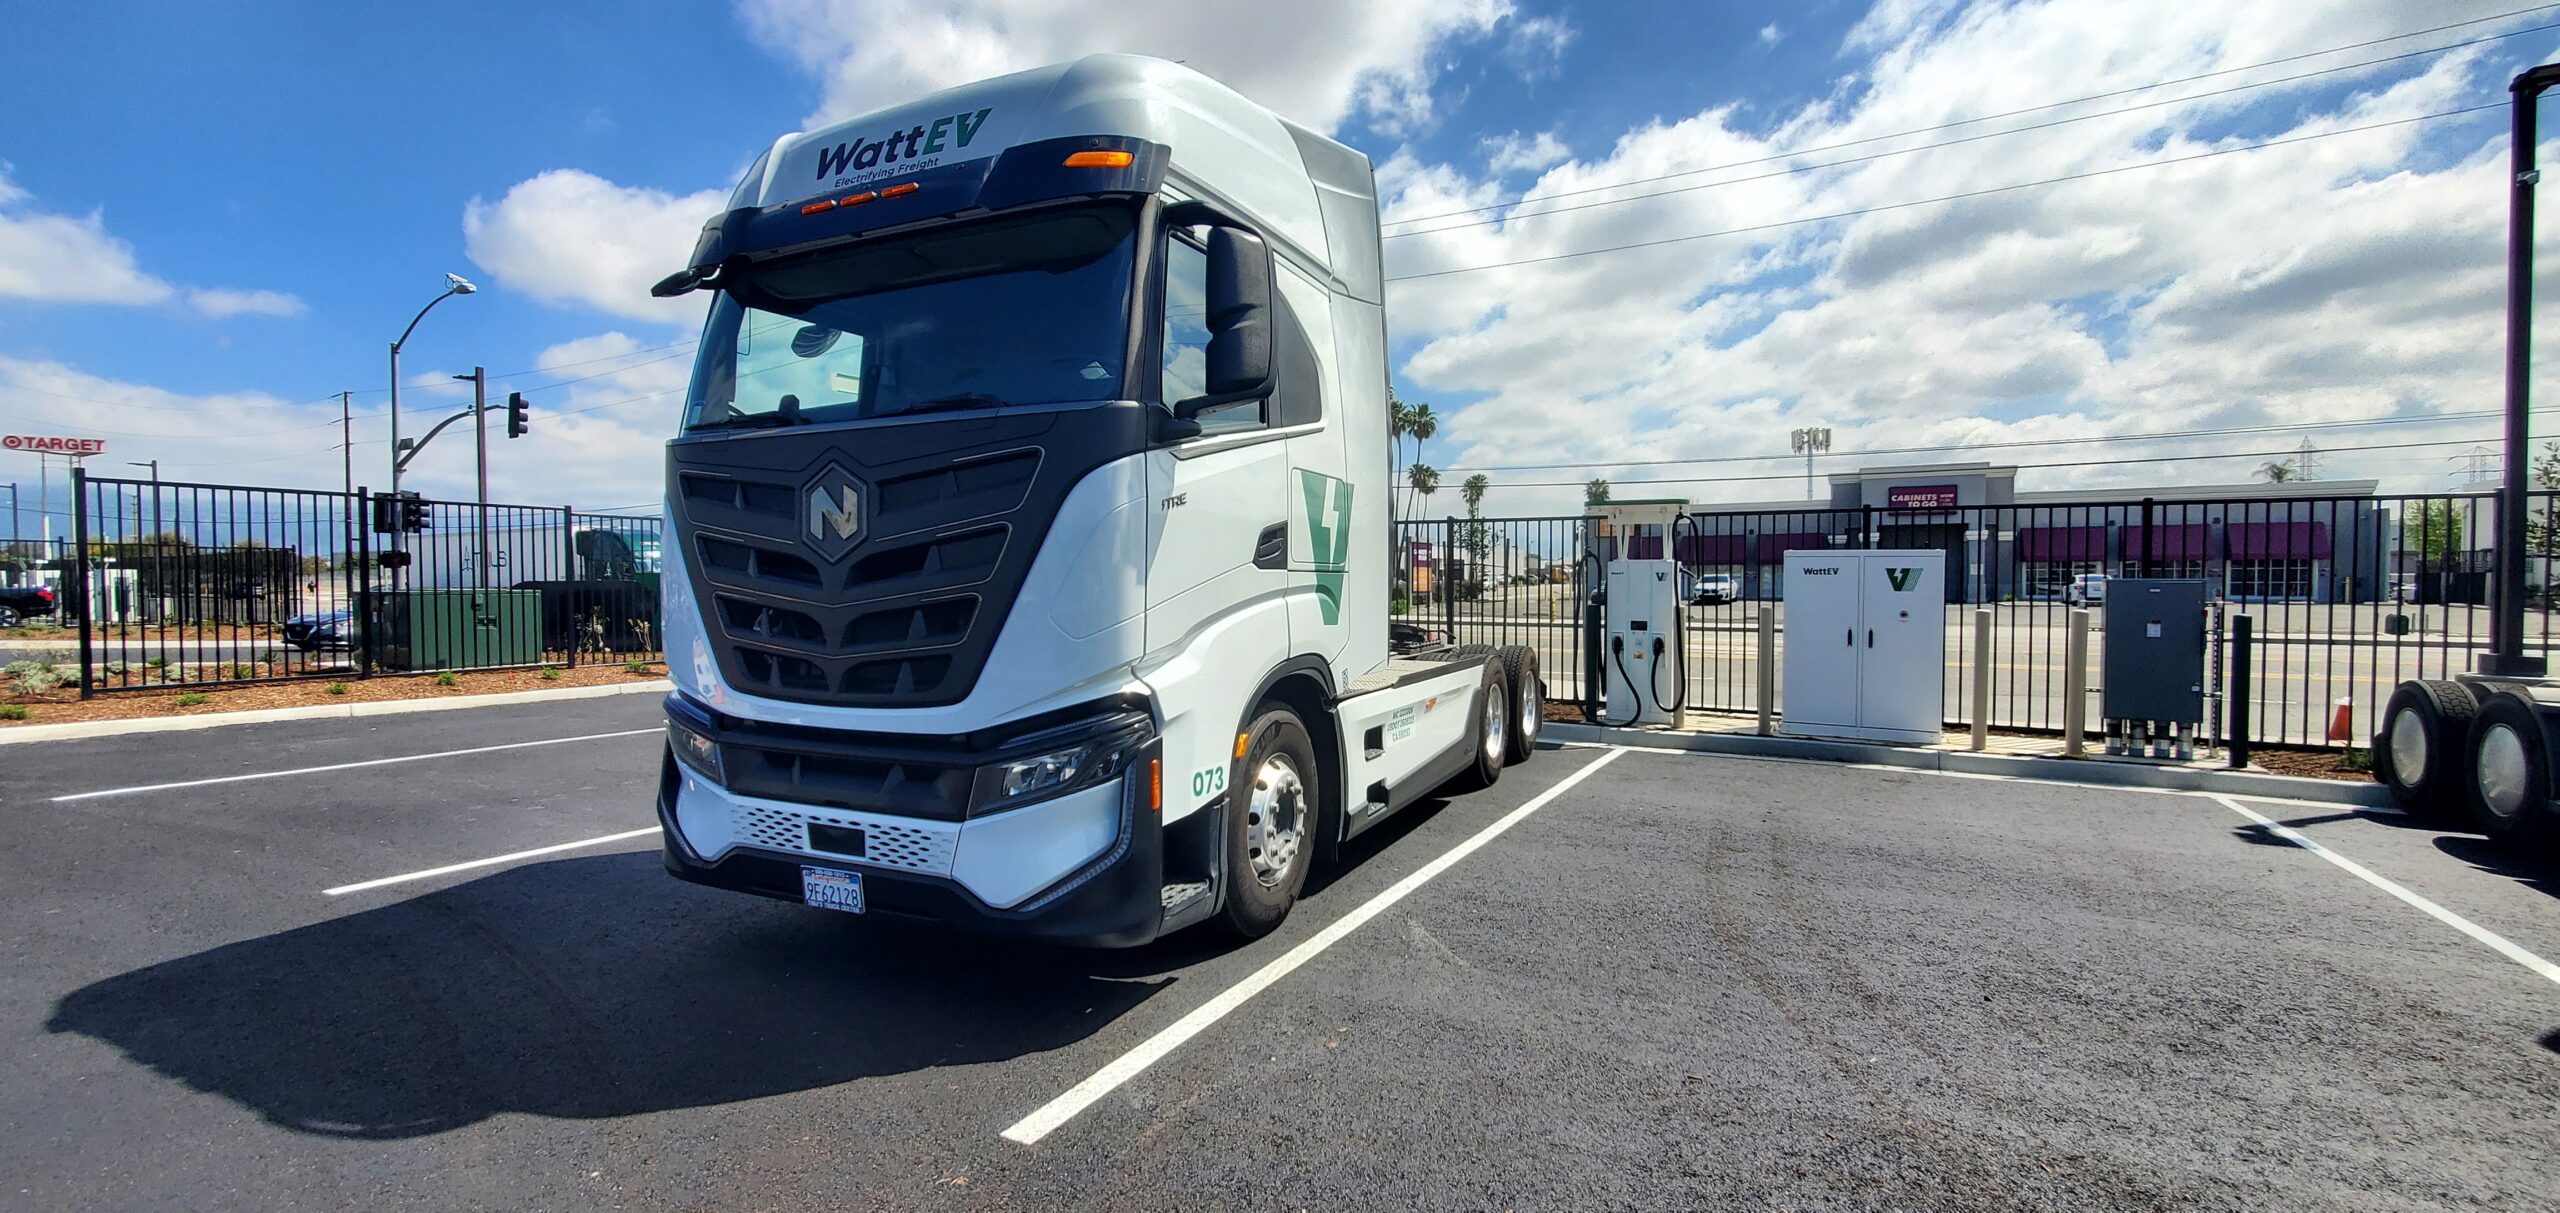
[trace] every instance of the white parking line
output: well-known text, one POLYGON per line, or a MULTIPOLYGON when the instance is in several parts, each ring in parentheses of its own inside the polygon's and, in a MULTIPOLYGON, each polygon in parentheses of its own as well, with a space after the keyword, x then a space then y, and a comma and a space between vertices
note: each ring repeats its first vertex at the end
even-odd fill
POLYGON ((495 866, 535 857, 633 839, 659 833, 661 828, 655 825, 641 829, 554 845, 341 886, 324 890, 324 895, 337 896, 366 891, 391 885, 428 879, 453 873, 495 866))
POLYGON ((2265 829, 2273 835, 2310 852, 2477 941, 2548 980, 2560 985, 2560 967, 2344 856, 2328 848, 2296 830, 2276 822, 2223 795, 2214 794, 2209 797, 2265 829))
POLYGON ((1541 808, 1613 760, 1621 752, 1612 749, 1335 921, 1287 952, 1117 1058, 1081 1082, 1002 1131, 1001 1137, 1026 1145, 1032 1145, 1273 984, 1541 808))
POLYGON ((51 802, 60 803, 339 771, 529 748, 661 733, 658 727, 495 745, 292 769, 101 790, 56 796, 51 802))

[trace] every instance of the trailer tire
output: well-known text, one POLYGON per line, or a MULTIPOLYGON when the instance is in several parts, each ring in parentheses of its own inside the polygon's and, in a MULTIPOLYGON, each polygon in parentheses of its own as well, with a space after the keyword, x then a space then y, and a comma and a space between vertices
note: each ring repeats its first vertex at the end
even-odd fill
POLYGON ((1241 939, 1265 936, 1285 919, 1302 889, 1319 842, 1319 828, 1328 819, 1321 804, 1325 783, 1310 733, 1293 709, 1278 705, 1258 715, 1246 729, 1248 744, 1231 775, 1226 807, 1225 897, 1218 918, 1223 929, 1241 939))
POLYGON ((1525 644, 1499 648, 1494 656, 1505 665, 1511 711, 1511 725, 1504 758, 1506 766, 1518 765, 1534 755, 1537 741, 1543 730, 1544 691, 1536 650, 1525 644))
POLYGON ((1484 663, 1479 687, 1469 719, 1469 762, 1448 784, 1453 790, 1464 792, 1480 790, 1496 784, 1503 768, 1511 731, 1507 724, 1513 708, 1505 663, 1490 656, 1484 663))
POLYGON ((2480 708, 2472 723, 2465 770, 2474 826, 2491 839, 2502 842, 2536 840, 2551 834, 2550 760, 2536 708, 2520 696, 2494 693, 2480 708))
POLYGON ((2470 813, 2469 745, 2478 703, 2469 687, 2451 680, 2415 680, 2402 683, 2387 702, 2373 748, 2375 777, 2390 789, 2398 803, 2414 816, 2429 820, 2458 819, 2470 813))

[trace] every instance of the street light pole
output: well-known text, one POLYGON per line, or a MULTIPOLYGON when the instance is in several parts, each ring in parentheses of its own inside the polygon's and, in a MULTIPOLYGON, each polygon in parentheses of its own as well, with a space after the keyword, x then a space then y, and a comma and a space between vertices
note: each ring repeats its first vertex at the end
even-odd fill
POLYGON ((148 467, 151 475, 152 493, 152 522, 153 536, 156 543, 161 532, 161 498, 159 486, 159 461, 154 459, 147 461, 127 461, 129 466, 148 467))
MULTIPOLYGON (((427 313, 447 298, 474 293, 477 288, 463 277, 447 273, 448 288, 421 308, 401 334, 389 347, 390 377, 389 422, 391 445, 391 493, 396 500, 399 496, 402 465, 399 425, 400 357, 403 346, 427 313)), ((388 539, 392 551, 405 551, 404 534, 395 528, 388 539)))

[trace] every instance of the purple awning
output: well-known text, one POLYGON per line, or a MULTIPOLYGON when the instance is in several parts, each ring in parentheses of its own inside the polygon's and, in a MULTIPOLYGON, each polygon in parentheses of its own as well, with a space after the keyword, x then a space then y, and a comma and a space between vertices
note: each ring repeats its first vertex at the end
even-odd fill
POLYGON ((2138 524, 2128 524, 2122 531, 2121 558, 2129 560, 2202 560, 2207 558, 2210 545, 2208 524, 2186 523, 2161 526, 2148 535, 2146 544, 2145 528, 2138 524))
POLYGON ((2331 555, 2330 531, 2326 523, 2316 521, 2232 523, 2224 528, 2229 558, 2242 560, 2287 559, 2327 560, 2331 555))
POLYGON ((1830 537, 1822 533, 1780 533, 1760 535, 1757 540, 1757 556, 1760 563, 1774 564, 1782 563, 1784 553, 1789 550, 1826 549, 1831 547, 1830 537))
POLYGON ((2021 559, 2028 561, 2063 561, 2098 562, 2106 560, 2106 528, 2102 525, 2022 527, 2017 531, 2017 544, 2021 559))

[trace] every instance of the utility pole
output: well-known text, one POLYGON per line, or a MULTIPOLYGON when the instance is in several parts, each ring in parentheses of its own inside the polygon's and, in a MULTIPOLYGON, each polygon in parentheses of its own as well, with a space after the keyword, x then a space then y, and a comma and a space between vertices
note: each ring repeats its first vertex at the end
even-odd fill
POLYGON ((128 466, 148 467, 151 476, 152 494, 152 527, 154 540, 156 544, 162 532, 161 522, 159 461, 155 459, 147 461, 128 461, 128 466))
POLYGON ((1832 430, 1828 427, 1807 427, 1790 430, 1791 451, 1804 456, 1806 461, 1806 484, 1808 501, 1815 500, 1814 477, 1814 460, 1817 455, 1827 453, 1831 448, 1832 430))
POLYGON ((344 492, 352 502, 354 488, 352 477, 352 456, 350 391, 341 391, 342 452, 344 467, 344 492))
POLYGON ((473 384, 473 413, 477 459, 477 564, 480 588, 485 589, 490 586, 490 566, 489 481, 488 468, 486 380, 485 367, 476 366, 469 376, 456 375, 455 379, 466 379, 473 384))

